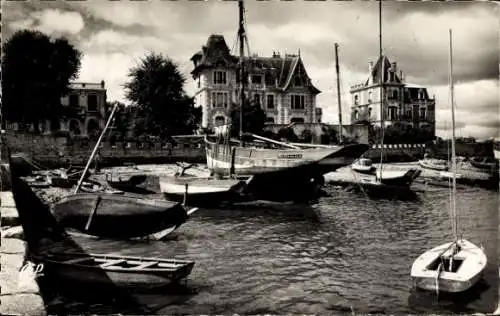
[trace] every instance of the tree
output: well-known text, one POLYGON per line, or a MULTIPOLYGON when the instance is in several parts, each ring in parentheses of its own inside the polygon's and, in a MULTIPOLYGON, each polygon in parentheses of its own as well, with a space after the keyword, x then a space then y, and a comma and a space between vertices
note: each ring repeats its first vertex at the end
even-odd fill
POLYGON ((184 134, 191 134, 196 130, 201 117, 201 108, 194 108, 194 101, 192 97, 187 96, 183 88, 185 83, 185 79, 179 70, 177 65, 169 58, 160 54, 148 53, 141 60, 138 66, 131 68, 128 74, 130 81, 125 84, 126 92, 126 98, 132 102, 135 109, 135 114, 136 132, 140 131, 150 135, 166 138, 173 135, 184 134))
MULTIPOLYGON (((258 104, 253 103, 246 99, 243 108, 243 132, 245 132, 262 135, 265 124, 266 116, 265 112, 261 108, 258 104)), ((240 121, 240 107, 234 104, 233 103, 231 113, 231 137, 239 137, 240 121)))
POLYGON ((3 116, 5 120, 21 123, 32 123, 36 132, 39 131, 39 120, 46 119, 57 120, 63 112, 60 101, 61 96, 66 95, 69 90, 69 81, 77 78, 81 63, 81 53, 64 38, 59 38, 52 40, 46 35, 38 31, 28 30, 22 30, 15 33, 4 45, 4 53, 2 61, 3 116))
POLYGON ((321 144, 327 144, 338 143, 338 134, 336 129, 330 126, 323 126, 322 131, 322 133, 320 137, 321 144))
POLYGON ((280 140, 283 139, 286 141, 293 142, 297 142, 299 139, 297 135, 295 133, 292 127, 286 127, 281 129, 280 129, 277 134, 277 136, 280 140))

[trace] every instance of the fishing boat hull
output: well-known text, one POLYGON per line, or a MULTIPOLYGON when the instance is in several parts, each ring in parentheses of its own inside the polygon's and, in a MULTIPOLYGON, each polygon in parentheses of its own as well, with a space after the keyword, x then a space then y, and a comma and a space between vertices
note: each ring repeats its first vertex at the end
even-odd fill
POLYGON ((451 254, 451 247, 453 242, 443 244, 426 252, 416 259, 412 266, 411 272, 411 276, 416 287, 424 290, 455 293, 466 291, 478 282, 487 264, 487 259, 482 249, 464 239, 458 241, 461 250, 454 256, 454 265, 451 271, 446 266, 450 263, 448 258, 451 254), (444 270, 439 269, 439 262, 444 262, 444 270))
POLYGON ((218 204, 225 202, 237 201, 246 186, 246 182, 242 180, 232 179, 223 179, 196 177, 177 177, 162 177, 159 179, 161 192, 167 199, 175 201, 183 201, 186 194, 186 203, 190 205, 199 206, 218 204))
POLYGON ((160 287, 172 282, 177 282, 188 277, 194 266, 194 262, 185 260, 136 257, 126 256, 118 256, 99 254, 81 254, 63 253, 55 254, 51 253, 49 254, 33 256, 34 262, 43 264, 43 273, 53 279, 74 285, 74 283, 92 285, 101 288, 115 287, 132 288, 136 289, 141 288, 151 288, 160 287))
POLYGON ((323 174, 337 169, 350 164, 361 155, 369 149, 369 146, 364 144, 357 144, 327 148, 289 149, 278 149, 239 147, 237 146, 230 148, 223 144, 218 144, 205 138, 207 163, 208 168, 215 173, 226 173, 233 168, 233 173, 237 175, 250 175, 287 172, 287 174, 292 176, 297 169, 309 168, 313 171, 317 171, 323 174))
POLYGON ((128 196, 109 193, 80 193, 65 197, 53 205, 53 212, 55 217, 63 226, 75 229, 90 235, 111 238, 126 238, 143 237, 170 227, 177 227, 184 223, 188 217, 186 210, 180 204, 169 201, 128 196), (86 227, 90 216, 95 208, 95 211, 87 231, 86 227))

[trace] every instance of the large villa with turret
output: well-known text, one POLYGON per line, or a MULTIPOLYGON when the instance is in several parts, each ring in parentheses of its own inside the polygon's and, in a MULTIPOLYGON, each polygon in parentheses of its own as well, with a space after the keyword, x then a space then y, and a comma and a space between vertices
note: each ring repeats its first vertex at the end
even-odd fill
MULTIPOLYGON (((266 123, 270 126, 296 124, 319 130, 323 114, 322 108, 316 106, 316 97, 321 91, 313 85, 299 53, 282 55, 274 52, 271 57, 249 56, 243 57, 248 75, 246 79, 246 98, 263 109, 267 115, 266 123)), ((352 86, 350 90, 352 99, 350 125, 357 125, 369 122, 376 125, 381 123, 380 98, 380 84, 383 78, 386 100, 383 107, 385 127, 396 122, 415 127, 435 130, 435 98, 430 98, 426 88, 406 83, 402 71, 398 70, 396 62, 391 62, 386 56, 382 56, 374 65, 370 61, 367 79, 363 82, 352 86), (385 71, 382 75, 382 64, 385 71)), ((230 111, 232 106, 238 103, 239 86, 238 57, 232 55, 222 35, 210 35, 205 45, 191 57, 194 68, 191 73, 196 83, 195 103, 202 108, 202 127, 210 129, 222 125, 230 123, 230 111)), ((326 106, 337 110, 337 104, 330 104, 326 106)))

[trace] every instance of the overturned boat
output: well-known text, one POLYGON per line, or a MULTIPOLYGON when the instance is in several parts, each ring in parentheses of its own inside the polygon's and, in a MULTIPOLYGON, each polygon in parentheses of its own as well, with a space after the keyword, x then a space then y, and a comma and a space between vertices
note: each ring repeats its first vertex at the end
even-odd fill
POLYGON ((68 228, 72 228, 84 233, 100 237, 115 238, 126 238, 143 237, 163 230, 182 225, 188 218, 188 213, 181 204, 161 199, 144 198, 139 196, 119 195, 111 193, 79 193, 64 197, 53 205, 53 213, 58 222, 68 228))

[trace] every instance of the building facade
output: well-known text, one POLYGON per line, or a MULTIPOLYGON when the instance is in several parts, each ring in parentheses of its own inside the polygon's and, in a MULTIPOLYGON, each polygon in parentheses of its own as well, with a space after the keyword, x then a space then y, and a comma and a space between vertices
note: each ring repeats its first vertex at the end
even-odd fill
MULTIPOLYGON (((60 100, 62 108, 62 114, 60 118, 56 120, 43 120, 39 122, 39 126, 40 132, 45 134, 56 131, 67 131, 74 135, 89 136, 98 134, 105 127, 106 113, 106 108, 107 92, 105 86, 105 82, 101 81, 100 83, 72 82, 69 85, 69 91, 66 96, 62 96, 60 100)), ((10 123, 7 127, 11 130, 18 130, 18 123, 10 123)), ((31 125, 30 129, 34 129, 31 125)))
POLYGON ((396 62, 392 62, 385 56, 381 56, 374 66, 373 62, 369 62, 369 75, 367 79, 364 83, 354 85, 349 89, 352 97, 351 118, 351 123, 369 122, 379 126, 382 120, 381 115, 383 111, 383 118, 384 126, 388 126, 397 122, 402 124, 411 126, 415 128, 420 128, 432 130, 435 136, 435 98, 429 96, 427 88, 415 85, 406 84, 403 77, 403 72, 398 70, 396 62), (383 84, 385 102, 381 102, 381 84, 383 84), (381 104, 383 104, 382 111, 381 110, 381 104))
POLYGON ((68 131, 73 135, 94 136, 104 129, 106 117, 106 108, 107 92, 104 80, 99 83, 77 82, 70 83, 70 89, 69 93, 61 98, 61 104, 65 109, 67 114, 66 117, 60 119, 60 123, 59 130, 68 131))
MULTIPOLYGON (((258 105, 266 112, 266 122, 270 124, 309 123, 317 122, 316 97, 321 92, 313 86, 302 61, 300 54, 296 55, 287 54, 283 56, 274 52, 272 57, 263 57, 253 56, 244 58, 245 80, 246 80, 245 91, 246 98, 258 105)), ((201 51, 193 55, 191 59, 194 65, 194 69, 191 74, 196 82, 197 88, 195 100, 197 105, 202 107, 202 127, 210 129, 214 127, 230 123, 230 113, 232 106, 239 103, 239 84, 238 57, 232 55, 222 35, 210 35, 206 44, 201 51)))

